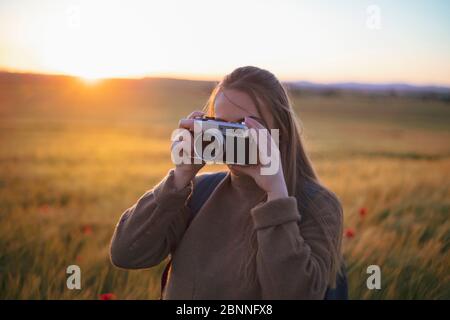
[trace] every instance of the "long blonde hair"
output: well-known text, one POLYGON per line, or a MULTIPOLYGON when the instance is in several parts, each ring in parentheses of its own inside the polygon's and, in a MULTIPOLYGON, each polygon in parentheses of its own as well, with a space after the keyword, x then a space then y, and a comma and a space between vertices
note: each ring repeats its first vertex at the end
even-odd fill
MULTIPOLYGON (((310 209, 315 205, 312 200, 311 194, 308 190, 314 189, 325 195, 324 199, 331 202, 334 207, 340 210, 341 206, 336 196, 321 184, 305 151, 302 140, 299 122, 291 103, 287 91, 277 78, 269 71, 252 66, 244 66, 236 69, 224 77, 220 83, 214 89, 205 106, 205 110, 209 116, 214 116, 214 105, 215 99, 220 90, 231 89, 246 93, 252 100, 266 125, 273 122, 275 127, 267 129, 279 129, 280 134, 279 145, 282 166, 289 195, 297 198, 300 211, 305 210, 308 205, 310 209), (274 120, 264 119, 265 112, 262 112, 262 108, 268 108, 274 120)), ((331 288, 335 285, 336 276, 340 269, 341 259, 340 249, 342 232, 340 229, 338 239, 330 233, 330 226, 327 225, 327 221, 312 215, 323 227, 324 233, 327 238, 332 256, 332 263, 329 281, 331 288)), ((256 275, 252 268, 257 250, 255 231, 246 233, 251 235, 252 249, 245 269, 248 276, 256 275)))

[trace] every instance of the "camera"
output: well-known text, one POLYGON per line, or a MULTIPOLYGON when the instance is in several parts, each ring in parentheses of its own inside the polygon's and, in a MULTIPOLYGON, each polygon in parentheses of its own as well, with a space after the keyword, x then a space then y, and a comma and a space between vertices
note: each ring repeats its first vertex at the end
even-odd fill
POLYGON ((252 156, 250 146, 250 136, 248 127, 242 122, 229 122, 212 117, 194 118, 194 159, 200 159, 207 163, 226 164, 247 165, 251 163, 256 163, 256 161, 250 161, 256 158, 252 156))

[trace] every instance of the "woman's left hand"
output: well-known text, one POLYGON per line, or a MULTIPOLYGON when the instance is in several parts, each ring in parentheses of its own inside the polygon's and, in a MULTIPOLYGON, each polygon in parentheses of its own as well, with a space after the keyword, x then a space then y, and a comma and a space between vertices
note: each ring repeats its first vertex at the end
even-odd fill
MULTIPOLYGON (((269 148, 276 148, 276 150, 270 150, 270 157, 271 161, 278 161, 278 170, 270 174, 262 174, 263 165, 261 163, 249 165, 230 165, 233 171, 251 176, 259 187, 267 193, 267 201, 274 200, 280 198, 288 197, 288 193, 281 162, 280 153, 277 145, 267 129, 257 121, 249 117, 245 117, 245 122, 246 126, 251 129, 256 129, 259 136, 259 129, 266 129, 268 147, 264 149, 269 151, 269 148)), ((260 139, 258 139, 258 160, 261 159, 260 139)))

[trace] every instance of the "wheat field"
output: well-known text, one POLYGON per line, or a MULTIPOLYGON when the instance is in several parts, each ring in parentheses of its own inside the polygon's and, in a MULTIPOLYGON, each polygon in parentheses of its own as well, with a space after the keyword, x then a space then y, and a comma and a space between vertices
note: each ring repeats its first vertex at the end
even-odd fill
MULTIPOLYGON (((19 77, 13 82, 10 77, 0 82, 0 299, 99 299, 103 293, 111 293, 118 299, 154 299, 159 297, 159 279, 163 265, 146 270, 132 271, 119 270, 111 265, 108 255, 108 246, 115 225, 122 212, 163 177, 171 167, 169 151, 170 135, 179 118, 202 106, 212 85, 198 82, 151 80, 106 82, 88 86, 74 79, 19 77), (82 271, 82 290, 66 289, 66 267, 73 264, 79 265, 82 271)), ((339 196, 343 204, 345 215, 344 251, 352 299, 450 299, 450 220, 450 102, 430 98, 370 95, 342 93, 327 94, 291 92, 292 98, 303 125, 303 137, 320 179, 339 196), (382 290, 368 290, 366 286, 366 267, 373 264, 380 265, 382 274, 382 290)), ((214 171, 222 168, 208 167, 203 170, 214 171)))

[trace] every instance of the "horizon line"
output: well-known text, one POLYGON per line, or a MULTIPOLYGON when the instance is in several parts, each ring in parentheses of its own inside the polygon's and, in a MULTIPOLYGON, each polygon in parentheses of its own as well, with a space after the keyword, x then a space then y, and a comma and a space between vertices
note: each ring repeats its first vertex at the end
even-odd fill
MULTIPOLYGON (((78 75, 63 73, 57 73, 32 71, 16 70, 0 68, 0 73, 5 73, 27 75, 37 75, 73 78, 83 80, 88 80, 90 79, 95 81, 112 80, 134 80, 155 79, 178 80, 190 81, 209 82, 219 82, 222 77, 220 76, 216 78, 212 76, 198 76, 177 74, 175 75, 171 73, 152 74, 137 76, 121 76, 99 77, 85 77, 78 75)), ((297 79, 285 80, 280 77, 280 82, 285 83, 303 83, 307 84, 328 86, 348 84, 371 85, 406 85, 416 87, 434 87, 450 89, 450 84, 445 83, 423 82, 413 82, 398 80, 391 81, 387 80, 382 82, 374 81, 363 81, 348 79, 350 80, 332 81, 329 82, 304 79, 297 79)))

